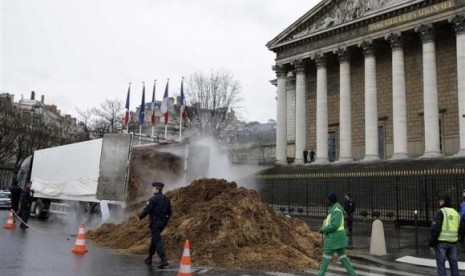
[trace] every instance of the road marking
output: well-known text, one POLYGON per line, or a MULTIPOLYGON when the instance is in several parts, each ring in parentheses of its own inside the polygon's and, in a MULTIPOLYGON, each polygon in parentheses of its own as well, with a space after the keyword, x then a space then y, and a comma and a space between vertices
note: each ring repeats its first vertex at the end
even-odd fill
MULTIPOLYGON (((313 275, 317 275, 318 271, 319 270, 308 269, 310 270, 306 270, 303 272, 307 273, 311 273, 313 275)), ((325 274, 325 276, 340 276, 340 274, 335 274, 328 271, 325 274)))
POLYGON ((286 273, 274 272, 268 272, 265 274, 269 275, 278 276, 298 276, 295 274, 286 273))
MULTIPOLYGON (((386 274, 380 274, 368 272, 360 271, 361 270, 356 270, 357 275, 361 275, 374 276, 383 276, 386 274)), ((346 272, 346 269, 341 267, 331 266, 329 266, 329 269, 341 272, 346 272)))
POLYGON ((352 263, 353 266, 359 268, 360 268, 377 271, 382 272, 391 273, 399 275, 410 276, 423 276, 423 274, 419 274, 406 272, 402 271, 389 269, 385 268, 372 266, 368 266, 356 263, 352 263))
MULTIPOLYGON (((422 258, 410 256, 405 256, 400 258, 396 259, 396 261, 406 263, 417 265, 427 266, 432 267, 437 267, 436 264, 436 259, 422 258)), ((459 270, 465 270, 465 262, 458 262, 458 266, 459 270)), ((446 267, 449 268, 449 265, 447 261, 446 263, 446 267)))

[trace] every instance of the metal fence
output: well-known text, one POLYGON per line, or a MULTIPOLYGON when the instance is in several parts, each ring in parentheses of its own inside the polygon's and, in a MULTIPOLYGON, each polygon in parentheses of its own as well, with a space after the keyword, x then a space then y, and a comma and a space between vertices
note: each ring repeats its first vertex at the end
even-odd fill
POLYGON ((261 198, 279 212, 289 214, 315 216, 325 216, 327 209, 324 197, 330 192, 335 192, 342 203, 344 192, 350 192, 356 205, 355 218, 361 219, 378 217, 385 220, 393 220, 398 225, 412 225, 414 221, 414 210, 418 212, 419 225, 429 225, 438 209, 438 198, 444 194, 450 195, 453 207, 458 207, 461 200, 461 192, 465 185, 465 170, 433 170, 429 171, 403 172, 394 173, 388 172, 331 173, 323 174, 269 175, 258 176, 258 185, 261 198))

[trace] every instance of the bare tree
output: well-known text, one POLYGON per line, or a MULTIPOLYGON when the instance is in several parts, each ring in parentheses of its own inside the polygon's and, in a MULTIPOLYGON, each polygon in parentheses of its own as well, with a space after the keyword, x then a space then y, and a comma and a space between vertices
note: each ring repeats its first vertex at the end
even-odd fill
POLYGON ((212 71, 208 74, 198 72, 191 75, 188 79, 186 93, 187 97, 188 113, 190 120, 189 126, 190 130, 199 135, 204 136, 208 136, 219 137, 221 134, 230 124, 236 120, 234 110, 242 99, 240 97, 241 86, 239 81, 235 80, 231 72, 222 70, 212 71))
POLYGON ((90 138, 94 139, 97 138, 101 138, 107 133, 120 133, 123 129, 123 123, 124 107, 123 102, 117 99, 111 100, 108 99, 100 104, 98 108, 95 107, 84 111, 78 109, 78 113, 80 116, 80 122, 84 129, 90 134, 90 138))

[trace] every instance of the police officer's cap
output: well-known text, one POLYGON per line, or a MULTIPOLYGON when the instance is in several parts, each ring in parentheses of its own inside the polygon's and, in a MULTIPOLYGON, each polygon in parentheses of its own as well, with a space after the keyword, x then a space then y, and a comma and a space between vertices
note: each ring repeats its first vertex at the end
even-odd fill
POLYGON ((160 182, 154 182, 153 184, 152 182, 152 187, 161 188, 165 187, 164 186, 164 184, 160 182))

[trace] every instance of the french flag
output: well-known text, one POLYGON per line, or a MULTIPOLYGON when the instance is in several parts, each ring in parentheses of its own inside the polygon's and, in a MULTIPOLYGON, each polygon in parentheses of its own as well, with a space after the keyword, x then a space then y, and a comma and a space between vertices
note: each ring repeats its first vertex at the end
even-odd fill
POLYGON ((168 105, 169 99, 168 94, 169 80, 168 78, 167 82, 163 98, 163 101, 161 107, 161 112, 163 113, 165 125, 167 125, 168 121, 168 105))
POLYGON ((129 120, 130 118, 129 107, 130 91, 131 83, 129 83, 129 89, 128 87, 127 97, 126 101, 125 108, 126 109, 124 118, 123 123, 124 121, 124 126, 128 126, 129 120))
POLYGON ((153 91, 151 107, 152 112, 151 115, 151 125, 154 126, 155 124, 155 100, 156 84, 156 79, 154 82, 153 91))
POLYGON ((144 122, 145 108, 145 83, 143 83, 142 99, 140 108, 139 113, 139 126, 142 126, 144 122))
POLYGON ((185 122, 187 118, 186 101, 184 96, 183 87, 183 78, 181 83, 180 100, 180 112, 182 119, 183 122, 185 122))

